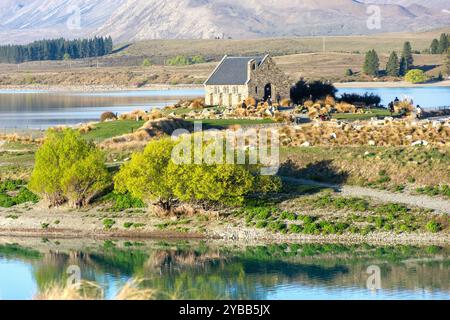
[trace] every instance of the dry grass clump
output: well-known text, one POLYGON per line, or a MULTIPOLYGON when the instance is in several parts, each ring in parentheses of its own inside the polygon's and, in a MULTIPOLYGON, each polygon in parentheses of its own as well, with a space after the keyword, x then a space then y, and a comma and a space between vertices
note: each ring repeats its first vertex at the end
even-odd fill
POLYGON ((287 130, 289 141, 288 146, 300 146, 307 142, 308 144, 325 146, 332 145, 361 145, 384 146, 400 146, 423 145, 450 146, 450 121, 444 124, 433 122, 412 122, 403 120, 389 121, 362 121, 350 123, 341 123, 334 121, 306 125, 299 127, 294 130, 287 130))
POLYGON ((328 96, 323 100, 318 100, 316 101, 308 100, 303 103, 303 108, 308 109, 308 114, 311 119, 316 119, 321 115, 325 115, 329 114, 334 110, 339 113, 353 113, 362 112, 362 109, 358 108, 354 105, 347 103, 337 103, 334 97, 328 96))
POLYGON ((288 107, 291 106, 292 102, 290 99, 285 98, 280 101, 280 106, 284 107, 288 107))
POLYGON ((144 120, 145 117, 147 117, 147 113, 143 110, 133 110, 132 112, 126 113, 121 114, 119 117, 120 120, 144 120))
POLYGON ((107 112, 103 112, 100 117, 100 122, 110 121, 117 120, 117 115, 112 112, 108 111, 107 112))
POLYGON ((413 112, 414 108, 413 104, 409 101, 405 100, 399 102, 394 105, 394 109, 396 113, 403 113, 407 115, 409 115, 413 112))
POLYGON ((171 134, 178 129, 185 129, 191 131, 193 130, 193 126, 192 122, 188 122, 178 118, 161 118, 147 121, 144 125, 133 133, 111 138, 104 141, 100 144, 100 147, 108 149, 121 150, 135 150, 144 147, 151 139, 171 134))
POLYGON ((257 105, 257 100, 253 97, 249 97, 245 99, 245 104, 249 107, 256 107, 257 105))
POLYGON ((189 106, 190 109, 203 109, 205 106, 205 102, 204 98, 199 98, 192 100, 189 106))
POLYGON ((337 112, 342 113, 356 113, 357 109, 356 106, 353 105, 348 103, 343 102, 335 105, 335 108, 337 112))
MULTIPOLYGON (((82 281, 78 286, 64 286, 57 284, 51 286, 39 293, 33 298, 36 300, 105 300, 103 289, 96 283, 86 281, 82 281)), ((116 300, 151 300, 155 298, 155 290, 151 289, 139 288, 144 280, 134 279, 125 284, 113 299, 116 300)))
POLYGON ((39 144, 43 142, 43 137, 34 137, 30 135, 22 135, 15 133, 11 134, 0 134, 0 141, 12 142, 29 143, 35 143, 39 144))
POLYGON ((93 130, 94 128, 94 126, 92 124, 88 123, 86 124, 82 124, 78 129, 78 130, 81 134, 85 134, 93 130))
POLYGON ((147 121, 159 119, 165 117, 163 113, 158 109, 153 109, 149 112, 146 112, 142 110, 135 110, 129 113, 125 113, 120 115, 119 118, 121 120, 134 120, 138 121, 140 120, 147 121))

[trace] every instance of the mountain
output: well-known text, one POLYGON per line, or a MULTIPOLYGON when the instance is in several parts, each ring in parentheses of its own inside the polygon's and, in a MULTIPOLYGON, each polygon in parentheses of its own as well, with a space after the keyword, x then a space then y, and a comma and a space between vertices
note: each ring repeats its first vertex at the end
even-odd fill
POLYGON ((24 43, 45 37, 52 38, 61 36, 71 38, 99 35, 111 35, 116 42, 127 42, 136 40, 170 38, 213 38, 218 37, 245 38, 291 36, 340 35, 366 34, 402 31, 422 31, 450 25, 450 6, 447 0, 359 0, 267 0, 263 1, 257 0, 1 0, 0 5, 0 43, 24 43), (379 8, 381 20, 380 28, 367 28, 367 21, 370 15, 367 8, 374 5, 379 8))

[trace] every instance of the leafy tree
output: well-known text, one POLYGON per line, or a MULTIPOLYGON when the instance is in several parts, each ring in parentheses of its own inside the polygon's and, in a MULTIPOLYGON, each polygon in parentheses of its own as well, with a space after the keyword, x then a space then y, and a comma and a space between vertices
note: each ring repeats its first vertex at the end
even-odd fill
POLYGON ((147 59, 144 59, 142 64, 143 66, 144 67, 148 67, 152 65, 152 63, 149 59, 145 58, 147 59))
POLYGON ((447 53, 447 51, 449 47, 449 37, 447 34, 443 33, 442 33, 440 37, 438 51, 439 54, 443 54, 447 53))
POLYGON ((309 99, 316 100, 321 99, 327 96, 335 97, 337 90, 332 84, 320 81, 307 82, 301 79, 290 89, 290 96, 292 101, 297 104, 303 103, 304 101, 309 99))
POLYGON ((242 203, 245 197, 256 190, 274 190, 266 180, 261 181, 257 177, 256 170, 252 170, 252 166, 225 164, 177 164, 172 159, 172 150, 178 142, 170 139, 160 139, 149 143, 143 152, 134 154, 130 162, 123 165, 119 172, 114 178, 116 192, 121 193, 129 192, 132 196, 154 204, 158 206, 168 213, 178 201, 189 202, 199 201, 214 202, 234 205, 242 203))
POLYGON ((421 70, 419 69, 412 69, 406 74, 405 79, 407 81, 413 83, 419 83, 426 82, 428 79, 427 75, 421 70))
POLYGON ((401 57, 399 65, 399 75, 401 76, 405 76, 407 72, 407 63, 404 57, 401 57))
POLYGON ((400 74, 400 63, 396 52, 394 51, 393 51, 390 56, 388 62, 386 66, 386 69, 387 75, 394 77, 398 77, 400 74))
POLYGON ((63 57, 64 58, 62 59, 67 61, 71 59, 71 57, 69 53, 65 53, 63 57))
POLYGON ((438 54, 439 48, 439 40, 437 39, 433 39, 433 40, 430 46, 430 53, 433 54, 438 54))
POLYGON ((402 55, 402 61, 403 65, 402 68, 405 72, 405 73, 409 70, 410 70, 413 65, 414 61, 412 51, 411 43, 408 41, 404 43, 402 55))
POLYGON ((143 152, 133 154, 131 161, 123 165, 118 173, 114 177, 115 190, 119 193, 124 193, 129 192, 132 196, 142 200, 153 202, 165 209, 169 211, 176 199, 172 188, 169 183, 169 178, 167 170, 171 157, 172 150, 175 144, 170 138, 151 142, 147 145, 143 152))
POLYGON ((66 128, 63 132, 49 131, 44 143, 37 151, 35 161, 35 166, 31 176, 29 187, 33 191, 41 195, 47 199, 51 206, 60 205, 68 200, 71 206, 80 207, 89 203, 93 197, 106 188, 110 183, 109 174, 104 163, 105 161, 104 154, 92 143, 86 142, 76 131, 66 128))
POLYGON ((199 55, 197 55, 192 57, 191 62, 194 64, 204 63, 206 62, 203 56, 199 55))
POLYGON ((363 67, 363 72, 368 75, 375 76, 377 76, 379 72, 379 58, 375 50, 371 50, 366 53, 365 60, 363 67))

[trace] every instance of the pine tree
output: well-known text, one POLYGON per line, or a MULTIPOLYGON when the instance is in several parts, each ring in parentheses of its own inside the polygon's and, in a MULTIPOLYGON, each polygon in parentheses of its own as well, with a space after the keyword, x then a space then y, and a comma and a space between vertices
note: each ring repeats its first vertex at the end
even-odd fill
POLYGON ((371 50, 366 53, 365 60, 363 67, 363 72, 368 75, 375 76, 377 76, 379 71, 379 59, 377 54, 375 50, 371 50))
POLYGON ((404 57, 401 57, 400 61, 399 74, 401 76, 405 76, 408 70, 407 69, 407 63, 404 57))
POLYGON ((437 39, 433 39, 433 40, 430 46, 430 54, 438 54, 439 46, 439 41, 437 39))
POLYGON ((400 74, 400 65, 397 53, 394 51, 393 51, 390 56, 388 62, 386 66, 386 71, 387 75, 394 77, 398 77, 400 74))
POLYGON ((409 41, 408 41, 406 42, 405 42, 403 47, 402 58, 404 58, 404 66, 405 73, 412 68, 414 61, 412 53, 412 49, 411 45, 409 41))
POLYGON ((449 47, 449 42, 448 35, 444 33, 442 33, 440 37, 438 51, 439 54, 443 54, 447 53, 447 51, 449 47))
POLYGON ((447 50, 447 55, 445 65, 445 71, 448 77, 449 76, 450 78, 450 49, 447 50))

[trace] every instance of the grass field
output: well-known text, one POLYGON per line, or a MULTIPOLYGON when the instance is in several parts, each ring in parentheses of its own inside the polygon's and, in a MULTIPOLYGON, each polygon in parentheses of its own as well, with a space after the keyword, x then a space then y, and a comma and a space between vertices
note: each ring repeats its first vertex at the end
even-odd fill
POLYGON ((116 121, 111 121, 107 122, 99 123, 95 125, 93 130, 83 135, 85 139, 94 141, 95 142, 100 142, 106 139, 125 134, 130 133, 141 127, 144 123, 144 121, 124 120, 120 120, 116 121))
MULTIPOLYGON (((368 120, 374 117, 384 117, 391 116, 390 112, 388 110, 379 108, 372 108, 371 111, 373 113, 361 114, 341 113, 336 113, 332 114, 332 118, 340 120, 368 120)), ((395 116, 399 114, 397 114, 392 115, 395 116)))
POLYGON ((212 127, 226 127, 236 125, 244 126, 255 125, 268 124, 275 123, 275 121, 271 119, 206 119, 204 120, 186 120, 191 122, 198 121, 196 122, 201 121, 202 125, 212 127))

